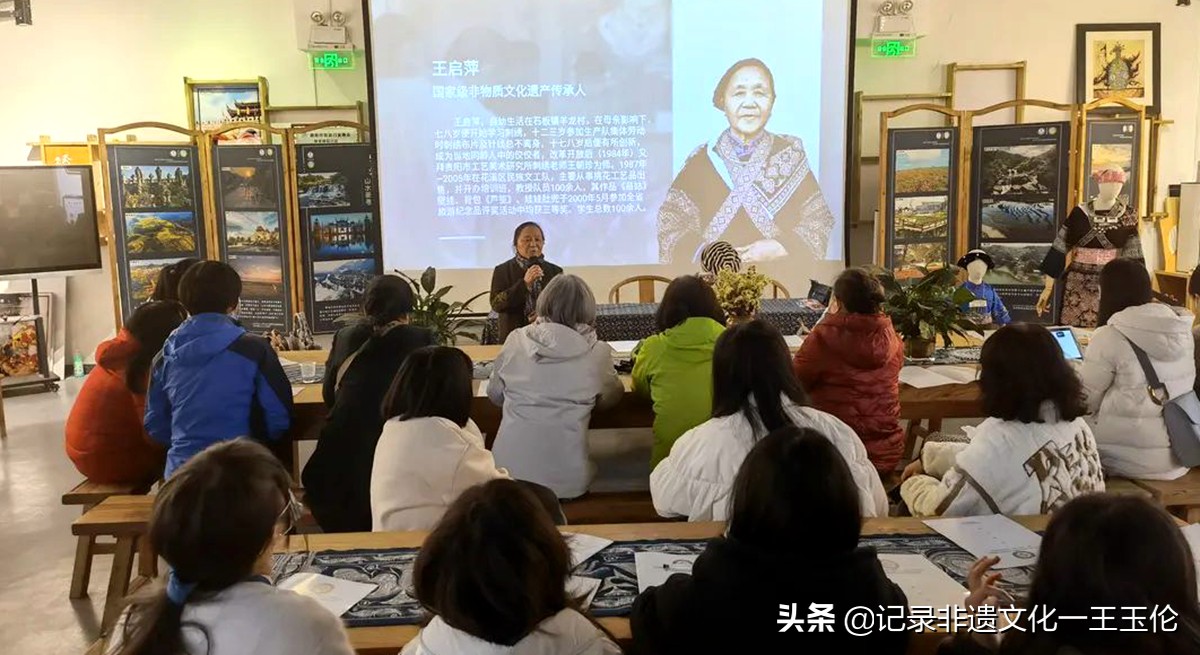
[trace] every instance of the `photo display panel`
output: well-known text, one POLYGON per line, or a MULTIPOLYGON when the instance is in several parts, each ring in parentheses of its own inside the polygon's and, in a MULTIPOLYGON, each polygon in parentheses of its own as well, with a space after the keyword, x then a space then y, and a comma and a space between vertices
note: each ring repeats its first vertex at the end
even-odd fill
POLYGON ((123 314, 126 318, 138 306, 149 300, 161 268, 187 258, 206 258, 203 205, 201 200, 197 149, 190 145, 167 146, 109 145, 108 150, 110 184, 113 192, 112 222, 116 241, 117 265, 123 314))
POLYGON ((1141 204, 1141 140, 1142 134, 1140 122, 1137 118, 1122 119, 1088 119, 1084 150, 1084 195, 1081 202, 1095 198, 1099 192, 1099 186, 1093 175, 1107 168, 1120 167, 1125 173, 1127 179, 1120 195, 1127 204, 1140 210, 1141 204))
POLYGON ((274 329, 284 333, 290 330, 292 307, 291 279, 288 252, 288 224, 283 202, 283 151, 280 146, 262 145, 220 145, 213 148, 213 173, 221 258, 239 272, 242 280, 242 292, 238 312, 239 321, 250 332, 263 333, 274 329))
POLYGON ((921 270, 952 263, 957 205, 959 142, 957 127, 890 129, 888 139, 887 220, 886 266, 901 280, 918 278, 923 275, 921 270))
POLYGON ((360 312, 363 296, 370 280, 383 271, 379 214, 376 199, 376 182, 373 150, 369 144, 298 145, 296 183, 300 215, 303 254, 306 270, 307 313, 313 332, 320 335, 334 332, 341 326, 336 320, 343 315, 360 312))
POLYGON ((1040 317, 1036 313, 1037 301, 1044 287, 1044 276, 1039 269, 1057 234, 1059 226, 1072 209, 1067 206, 1070 186, 1071 126, 1068 121, 1017 125, 976 127, 974 133, 971 191, 971 247, 985 250, 996 263, 983 280, 993 286, 1007 307, 1014 322, 1054 324, 1059 313, 1061 293, 1056 294, 1051 311, 1040 317))

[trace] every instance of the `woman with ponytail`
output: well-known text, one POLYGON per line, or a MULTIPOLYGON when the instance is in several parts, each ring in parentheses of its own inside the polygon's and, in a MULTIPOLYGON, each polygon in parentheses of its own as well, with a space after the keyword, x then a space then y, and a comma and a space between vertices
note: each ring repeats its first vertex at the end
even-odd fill
POLYGON ((330 411, 314 452, 302 474, 307 504, 324 532, 349 532, 372 531, 372 518, 370 500, 371 475, 375 450, 386 418, 381 411, 384 398, 407 356, 417 349, 436 344, 431 330, 409 324, 413 307, 413 292, 408 282, 399 276, 383 275, 375 278, 367 288, 363 306, 366 317, 362 322, 342 329, 335 335, 325 373, 324 400, 330 411))
POLYGON ((349 655, 354 652, 339 619, 310 598, 274 587, 270 579, 274 540, 292 528, 299 508, 290 494, 290 477, 270 451, 250 440, 237 440, 212 446, 180 467, 158 492, 148 534, 152 547, 169 565, 166 583, 135 597, 115 632, 108 653, 119 655, 349 655))

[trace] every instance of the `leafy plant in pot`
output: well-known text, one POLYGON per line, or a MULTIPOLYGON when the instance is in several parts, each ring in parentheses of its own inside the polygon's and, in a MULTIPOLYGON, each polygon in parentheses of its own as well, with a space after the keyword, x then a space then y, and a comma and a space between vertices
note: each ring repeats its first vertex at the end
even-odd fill
POLYGON ((951 346, 950 335, 966 337, 968 332, 983 330, 981 326, 960 308, 975 299, 973 293, 958 285, 958 268, 948 266, 925 271, 923 277, 913 283, 900 283, 891 272, 878 272, 877 277, 884 286, 886 298, 884 308, 905 343, 905 355, 911 358, 927 358, 933 355, 936 337, 941 336, 946 347, 951 346))
MULTIPOLYGON (((442 345, 455 345, 459 337, 472 337, 476 335, 464 329, 473 320, 464 316, 471 312, 470 305, 481 297, 486 296, 489 292, 482 292, 464 301, 448 303, 443 298, 453 290, 452 286, 437 287, 437 273, 435 267, 426 268, 418 279, 397 270, 393 272, 407 281, 413 290, 413 310, 410 316, 412 325, 425 327, 434 332, 437 342, 442 345)), ((341 315, 336 321, 345 324, 361 321, 364 317, 362 312, 341 315)))

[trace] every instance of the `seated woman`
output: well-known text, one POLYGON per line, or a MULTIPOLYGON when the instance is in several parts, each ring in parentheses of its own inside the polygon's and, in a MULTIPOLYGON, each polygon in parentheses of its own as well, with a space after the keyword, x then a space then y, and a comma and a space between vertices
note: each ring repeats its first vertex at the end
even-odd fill
POLYGON ((89 372, 71 409, 65 427, 65 449, 78 471, 90 481, 103 484, 149 484, 164 473, 165 450, 147 436, 143 421, 151 365, 166 339, 187 317, 187 311, 178 302, 152 301, 137 308, 114 339, 101 343, 96 350, 96 366, 89 372))
POLYGON ((571 568, 571 553, 565 541, 533 494, 524 486, 512 480, 496 480, 464 490, 424 542, 413 567, 414 596, 433 617, 400 655, 429 655, 487 653, 514 655, 566 654, 577 655, 618 655, 621 651, 602 628, 578 610, 579 604, 567 595, 566 584, 571 568))
POLYGON ((651 493, 656 512, 665 517, 685 516, 691 521, 722 521, 728 519, 730 496, 737 471, 756 442, 770 432, 790 425, 813 429, 830 440, 845 459, 857 487, 863 516, 887 516, 889 505, 882 483, 860 439, 846 424, 833 416, 812 408, 807 395, 793 373, 787 344, 778 329, 759 319, 728 328, 717 341, 713 362, 713 418, 681 436, 650 476, 651 493))
POLYGON ((593 326, 597 309, 592 291, 581 278, 564 274, 552 280, 538 299, 536 322, 512 333, 494 363, 487 391, 492 402, 503 407, 502 421, 493 447, 496 463, 508 470, 514 479, 530 481, 550 488, 562 500, 584 495, 594 474, 594 465, 589 461, 586 436, 592 410, 617 404, 625 390, 613 366, 613 348, 597 339, 593 326))
MULTIPOLYGON (((938 655, 1094 655, 1139 654, 1182 655, 1200 652, 1200 611, 1193 554, 1173 518, 1162 509, 1141 498, 1093 493, 1073 500, 1053 515, 1043 537, 1032 584, 1023 607, 1040 607, 1035 620, 1028 611, 1017 616, 1015 625, 1001 634, 962 630, 942 644, 938 655), (1146 618, 1142 631, 1119 629, 1118 625, 1130 626, 1128 608, 1148 608, 1137 616, 1146 618), (1033 622, 1049 616, 1059 617, 1052 631, 1033 622), (1105 608, 1126 608, 1125 612, 1109 609, 1111 621, 1103 630, 1100 616, 1105 608), (1070 616, 1091 617, 1085 620, 1061 620, 1070 616)), ((983 558, 972 569, 967 583, 971 592, 964 603, 971 612, 988 605, 992 618, 996 616, 995 608, 1010 601, 1006 593, 995 586, 1005 573, 990 573, 998 558, 983 558)))
POLYGON ((385 423, 374 454, 374 464, 371 476, 371 505, 374 531, 423 531, 432 529, 448 508, 466 488, 498 478, 508 478, 507 472, 497 468, 491 452, 486 449, 483 436, 469 416, 472 399, 472 361, 460 349, 445 347, 425 347, 410 354, 395 379, 383 404, 384 414, 393 417, 385 423))
POLYGON ((305 501, 324 532, 364 532, 372 529, 371 478, 376 447, 386 418, 382 411, 384 397, 408 355, 419 348, 433 344, 436 340, 430 330, 409 324, 413 303, 412 290, 407 281, 393 274, 375 277, 367 288, 363 306, 367 319, 362 323, 341 329, 335 336, 327 365, 324 389, 326 403, 331 407, 314 452, 303 470, 302 478, 306 491, 305 501))
POLYGON ((661 586, 647 589, 635 600, 630 620, 636 650, 658 655, 747 652, 747 641, 769 642, 771 648, 754 652, 794 652, 904 654, 908 633, 879 631, 869 638, 852 637, 842 630, 827 634, 779 629, 780 602, 795 603, 806 620, 810 604, 833 604, 834 625, 844 625, 844 613, 852 607, 906 606, 903 590, 888 580, 873 548, 859 547, 862 519, 857 483, 837 448, 823 435, 812 429, 786 425, 758 441, 748 454, 734 482, 727 534, 710 541, 694 564, 691 574, 675 573, 661 586))
POLYGON ((490 290, 490 303, 493 310, 497 312, 497 335, 499 343, 503 344, 512 331, 530 324, 533 320, 539 296, 551 281, 563 272, 561 268, 544 260, 543 252, 545 237, 542 228, 535 222, 525 222, 516 227, 513 237, 514 258, 494 268, 490 290))
POLYGON ((1100 274, 1099 328, 1094 333, 1086 350, 1080 374, 1102 463, 1107 475, 1139 479, 1169 480, 1178 478, 1188 472, 1173 455, 1161 406, 1168 398, 1154 398, 1148 390, 1148 380, 1134 348, 1142 349, 1170 398, 1178 397, 1193 388, 1196 376, 1192 333, 1193 315, 1185 310, 1155 302, 1149 276, 1141 262, 1117 258, 1105 265, 1100 274))
POLYGON ((1051 513, 1076 496, 1106 490, 1095 438, 1085 420, 1086 408, 1079 380, 1048 329, 1032 324, 1013 324, 996 331, 982 346, 980 384, 984 410, 989 418, 975 428, 966 428, 968 441, 943 441, 933 437, 924 444, 920 457, 906 469, 900 493, 914 516, 970 516, 987 514, 1026 515, 1051 513))
POLYGON ((863 441, 872 463, 883 478, 893 475, 903 456, 905 437, 899 422, 899 374, 904 362, 903 346, 888 315, 882 312, 884 293, 881 283, 863 268, 851 268, 840 274, 834 283, 832 300, 824 317, 804 340, 794 359, 795 371, 805 389, 811 396, 814 407, 834 415, 848 424, 863 441))
POLYGON ((181 466, 158 492, 147 536, 154 551, 171 567, 165 586, 156 585, 132 599, 129 609, 113 632, 115 641, 107 652, 117 655, 152 655, 185 653, 219 655, 350 655, 354 653, 340 620, 314 599, 273 586, 273 558, 277 539, 292 529, 301 509, 290 493, 291 479, 282 465, 263 445, 242 439, 213 445, 181 466))
POLYGON ((156 278, 150 301, 169 301, 180 302, 179 284, 185 272, 193 265, 202 261, 195 258, 185 258, 163 267, 156 278))
POLYGON ((634 391, 652 400, 654 411, 654 440, 650 465, 652 469, 669 453, 672 445, 679 436, 710 418, 712 405, 712 353, 717 339, 724 330, 725 317, 712 288, 695 275, 675 278, 666 289, 655 318, 658 333, 642 341, 634 351, 632 376, 634 391))

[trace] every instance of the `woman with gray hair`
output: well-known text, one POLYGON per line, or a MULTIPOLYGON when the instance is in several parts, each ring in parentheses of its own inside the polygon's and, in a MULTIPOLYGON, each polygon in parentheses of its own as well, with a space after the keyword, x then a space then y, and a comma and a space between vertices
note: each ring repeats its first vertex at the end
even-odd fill
POLYGON ((565 274, 555 277, 539 295, 534 323, 511 332, 495 362, 488 386, 488 397, 503 410, 502 422, 492 450, 497 466, 507 469, 513 478, 547 486, 561 499, 575 498, 585 494, 595 471, 588 457, 586 434, 592 410, 617 404, 625 390, 613 367, 613 350, 607 343, 598 340, 593 325, 597 307, 593 293, 581 277, 565 274))

